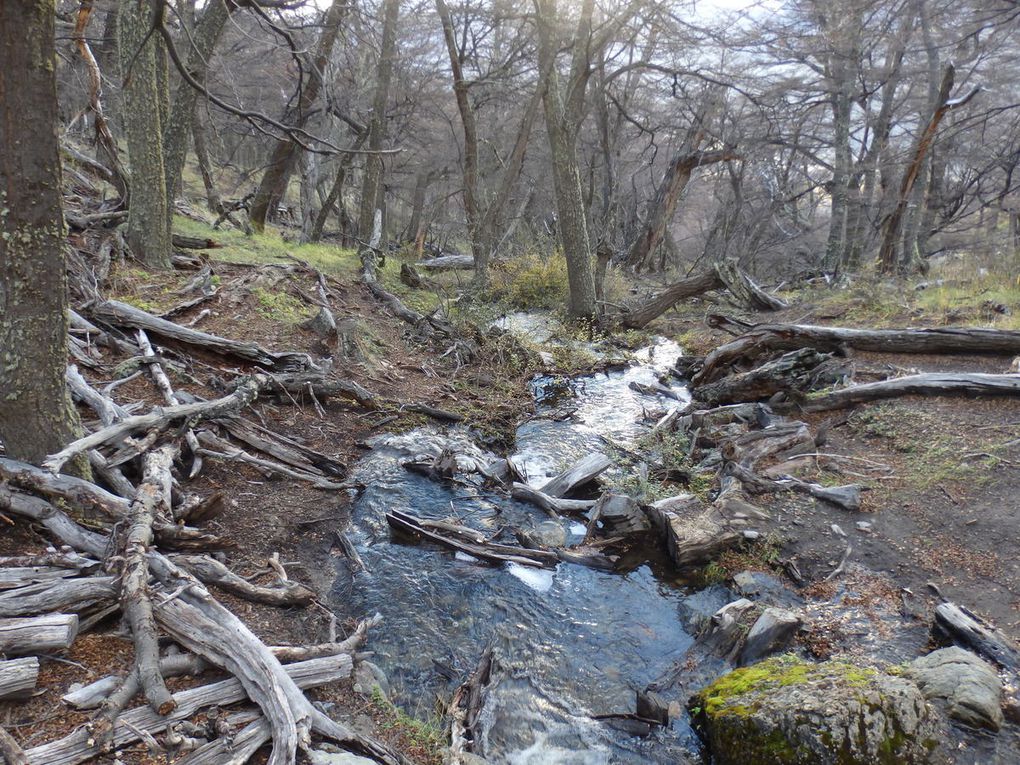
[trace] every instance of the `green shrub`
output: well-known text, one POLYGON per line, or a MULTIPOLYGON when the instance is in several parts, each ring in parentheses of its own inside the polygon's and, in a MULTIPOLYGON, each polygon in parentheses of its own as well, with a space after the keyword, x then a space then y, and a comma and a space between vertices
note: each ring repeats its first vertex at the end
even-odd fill
POLYGON ((515 307, 527 310, 543 308, 552 309, 561 308, 566 305, 569 295, 566 259, 560 251, 547 255, 529 253, 495 264, 490 275, 493 291, 515 307))

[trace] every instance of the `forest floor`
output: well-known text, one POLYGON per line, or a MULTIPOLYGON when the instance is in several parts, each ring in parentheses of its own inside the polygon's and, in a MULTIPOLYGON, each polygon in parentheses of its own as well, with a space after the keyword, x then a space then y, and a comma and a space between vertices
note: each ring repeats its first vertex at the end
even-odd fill
MULTIPOLYGON (((773 555, 754 552, 728 554, 717 569, 725 576, 750 567, 779 571, 779 561, 794 557, 808 582, 821 579, 838 564, 848 542, 832 525, 843 529, 854 549, 850 559, 921 595, 931 581, 948 597, 987 617, 1015 638, 1020 637, 1020 442, 1020 401, 904 398, 835 415, 825 449, 856 459, 863 468, 853 479, 868 486, 864 511, 852 514, 817 502, 773 496, 773 555)), ((211 308, 195 328, 280 351, 306 351, 320 357, 327 351, 318 337, 300 325, 316 311, 304 296, 315 292, 315 277, 286 258, 291 254, 329 274, 337 300, 332 304, 338 322, 348 324, 354 345, 332 373, 395 401, 424 403, 459 414, 497 451, 510 450, 515 426, 533 407, 527 380, 539 369, 536 360, 495 338, 481 344, 479 354, 467 364, 422 345, 359 283, 355 254, 329 245, 295 246, 273 233, 249 239, 230 232, 214 233, 226 247, 209 252, 218 296, 174 319, 184 323, 211 308)), ((266 561, 276 553, 292 576, 319 592, 320 603, 304 609, 280 609, 219 595, 266 644, 307 644, 325 640, 337 597, 333 584, 342 553, 334 536, 349 522, 349 497, 263 474, 249 466, 210 460, 191 488, 203 495, 219 490, 232 500, 210 528, 235 543, 226 556, 231 568, 257 581, 269 572, 266 561)), ((1020 308, 1020 292, 975 284, 961 288, 943 286, 917 293, 870 285, 842 290, 816 289, 793 293, 789 310, 750 319, 855 326, 987 325, 1011 328, 1020 308)), ((58 737, 87 722, 90 714, 70 711, 59 700, 72 683, 85 683, 131 667, 132 641, 112 624, 77 640, 65 658, 44 664, 37 695, 24 704, 0 704, 0 722, 27 748, 58 737)), ((401 411, 373 412, 332 400, 321 405, 257 402, 253 414, 270 428, 350 465, 358 460, 370 435, 422 425, 424 416, 401 411)), ((439 763, 446 738, 442 708, 422 707, 413 718, 379 697, 343 682, 310 693, 336 717, 387 742, 419 763, 439 763)), ((156 313, 181 301, 177 291, 194 273, 157 274, 124 266, 114 272, 109 296, 156 313)), ((412 290, 399 282, 399 260, 394 256, 382 272, 382 282, 415 309, 428 311, 441 303, 470 333, 498 314, 493 305, 465 310, 451 299, 462 276, 438 275, 439 291, 412 290)), ((679 340, 689 352, 705 351, 727 339, 702 324, 710 304, 694 300, 659 320, 650 330, 679 340)), ((859 355, 865 363, 921 370, 1006 371, 1009 358, 859 355)), ((195 364, 166 365, 175 389, 208 398, 223 394, 197 357, 195 364)), ((22 523, 0 537, 0 555, 42 551, 47 542, 22 523)), ((143 375, 117 388, 117 400, 161 403, 151 382, 143 375)), ((85 373, 91 382, 105 384, 130 372, 125 359, 109 356, 103 368, 85 373)), ((555 360, 562 374, 583 372, 588 359, 561 355, 555 360)), ((140 745, 126 751, 122 762, 165 762, 140 745)), ((814 477, 821 483, 845 483, 848 477, 819 470, 814 477)), ((206 235, 205 225, 181 220, 182 233, 206 235)), ((198 681, 170 680, 172 691, 198 681)))
MULTIPOLYGON (((931 603, 934 584, 942 594, 982 615, 1015 639, 1020 638, 1020 406, 1020 402, 1006 398, 973 399, 912 396, 833 413, 800 416, 814 428, 829 422, 828 440, 820 452, 850 456, 853 466, 838 474, 821 467, 801 477, 827 485, 856 482, 866 487, 862 512, 851 513, 824 502, 778 494, 764 505, 774 512, 775 556, 736 556, 725 564, 730 574, 743 567, 779 569, 778 561, 794 558, 808 581, 821 579, 837 566, 849 542, 853 549, 849 560, 888 577, 892 583, 931 603)), ((823 287, 786 293, 792 307, 780 312, 743 318, 762 323, 796 323, 869 328, 896 327, 981 326, 1015 330, 1020 320, 1020 288, 992 277, 933 284, 922 291, 904 284, 865 282, 838 289, 823 287)), ((891 373, 955 371, 1004 373, 1010 370, 1012 358, 989 356, 852 353, 858 364, 891 373)), ((688 304, 661 321, 656 330, 678 336, 688 352, 705 352, 732 338, 702 324, 706 310, 729 312, 724 307, 688 304)), ((893 591, 889 595, 898 600, 907 592, 893 591)))

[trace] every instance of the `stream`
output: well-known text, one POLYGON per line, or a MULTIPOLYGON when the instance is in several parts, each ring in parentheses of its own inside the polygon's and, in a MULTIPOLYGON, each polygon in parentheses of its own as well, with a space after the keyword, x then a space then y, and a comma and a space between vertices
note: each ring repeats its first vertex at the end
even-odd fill
MULTIPOLYGON (((591 716, 634 711, 635 693, 662 674, 691 645, 690 620, 713 612, 728 600, 722 587, 698 592, 677 578, 659 544, 629 555, 613 573, 562 563, 555 570, 485 565, 464 554, 393 535, 384 514, 396 509, 421 518, 452 520, 492 534, 503 526, 527 528, 548 541, 580 542, 585 527, 575 519, 553 520, 538 507, 483 490, 481 480, 464 485, 427 479, 402 467, 404 461, 450 447, 464 468, 497 458, 479 448, 465 430, 424 428, 407 433, 376 436, 350 476, 368 487, 354 502, 349 533, 367 569, 352 576, 341 561, 333 594, 351 616, 381 613, 385 622, 370 638, 374 659, 390 679, 392 701, 421 719, 436 715, 436 698, 446 698, 473 668, 486 646, 493 645, 495 665, 475 751, 495 763, 678 763, 699 761, 693 733, 683 718, 645 737, 635 737, 591 716)), ((535 485, 592 451, 615 454, 605 441, 630 449, 649 426, 642 423, 643 410, 680 406, 685 402, 643 395, 630 389, 630 382, 651 383, 682 353, 676 343, 660 337, 635 355, 635 363, 624 370, 574 378, 565 383, 541 376, 532 382, 538 416, 518 426, 516 455, 535 485), (545 416, 567 400, 576 410, 572 418, 561 422, 545 416)), ((543 343, 542 327, 524 315, 515 329, 543 343)), ((624 473, 615 465, 607 475, 610 484, 624 473)))

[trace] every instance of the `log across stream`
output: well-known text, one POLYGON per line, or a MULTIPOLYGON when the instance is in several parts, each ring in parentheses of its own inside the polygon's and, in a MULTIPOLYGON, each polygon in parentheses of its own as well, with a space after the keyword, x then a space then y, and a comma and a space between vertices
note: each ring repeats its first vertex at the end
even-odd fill
MULTIPOLYGON (((456 521, 491 535, 503 526, 525 528, 541 538, 580 541, 585 527, 576 519, 553 520, 543 509, 463 482, 437 480, 403 468, 403 462, 447 448, 458 454, 462 469, 491 460, 458 428, 379 436, 351 476, 368 487, 355 503, 349 536, 365 567, 353 574, 343 558, 338 559, 337 602, 352 614, 382 612, 385 627, 373 636, 374 660, 389 675, 395 701, 419 716, 431 715, 437 693, 445 699, 472 670, 487 647, 492 645, 494 662, 487 700, 480 714, 478 752, 494 763, 687 762, 691 732, 682 722, 638 739, 592 717, 634 711, 635 694, 691 646, 686 619, 691 613, 710 614, 725 602, 724 593, 696 592, 677 581, 658 545, 652 544, 614 573, 563 563, 552 569, 515 565, 489 566, 464 554, 390 530, 385 514, 397 511, 420 518, 456 521)), ((639 354, 639 363, 624 371, 573 379, 570 405, 577 408, 570 422, 538 417, 519 426, 517 459, 535 486, 586 453, 599 451, 618 456, 605 440, 630 448, 649 426, 640 424, 642 409, 680 408, 686 401, 642 394, 629 387, 632 382, 648 385, 675 360, 680 348, 662 339, 639 354)), ((549 394, 552 381, 540 378, 533 384, 540 416, 567 403, 549 394)), ((606 475, 610 484, 624 471, 614 466, 606 475)), ((498 541, 514 542, 510 528, 498 541)))

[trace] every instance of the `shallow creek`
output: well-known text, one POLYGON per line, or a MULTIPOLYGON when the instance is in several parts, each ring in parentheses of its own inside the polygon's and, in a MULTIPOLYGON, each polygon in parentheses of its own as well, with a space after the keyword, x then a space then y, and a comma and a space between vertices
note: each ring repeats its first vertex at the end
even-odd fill
MULTIPOLYGON (((693 640, 685 628, 690 613, 709 614, 725 602, 725 593, 696 593, 674 577, 657 545, 632 557, 613 574, 563 563, 554 570, 484 565, 466 555, 392 535, 384 514, 396 509, 418 517, 450 520, 492 533, 505 526, 534 530, 544 538, 580 542, 585 527, 576 520, 553 521, 540 509, 479 488, 435 481, 404 469, 401 462, 451 446, 464 466, 492 461, 462 430, 426 430, 376 437, 352 476, 368 486, 353 506, 350 535, 368 569, 352 577, 341 562, 334 591, 345 612, 359 617, 380 611, 385 621, 370 639, 375 661, 389 677, 395 702, 419 717, 434 715, 437 697, 448 699, 453 688, 468 674, 487 645, 493 645, 496 665, 481 723, 480 753, 494 763, 633 763, 698 761, 690 729, 682 721, 644 738, 634 738, 591 716, 634 711, 635 694, 683 655, 693 640)), ((642 423, 642 409, 680 406, 683 402, 639 394, 628 387, 631 382, 652 383, 681 353, 677 344, 661 338, 637 353, 633 365, 624 370, 569 380, 574 417, 562 423, 542 416, 558 404, 549 378, 537 378, 532 385, 539 416, 522 424, 517 431, 517 455, 535 485, 592 450, 614 454, 604 439, 628 449, 649 427, 642 423)), ((524 328, 542 343, 541 325, 524 328)))

